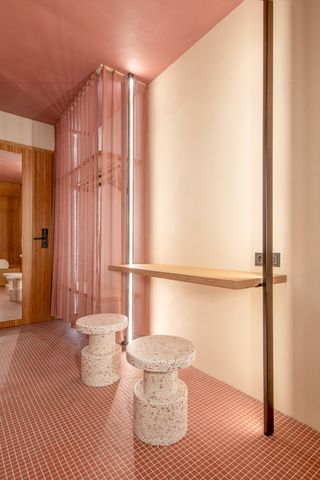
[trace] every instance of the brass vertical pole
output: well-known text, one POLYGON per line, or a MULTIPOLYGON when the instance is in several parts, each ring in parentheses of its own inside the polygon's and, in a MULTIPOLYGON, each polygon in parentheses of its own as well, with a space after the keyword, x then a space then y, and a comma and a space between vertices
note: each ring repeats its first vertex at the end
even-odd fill
POLYGON ((264 434, 268 436, 272 435, 274 431, 274 399, 273 376, 273 265, 272 261, 273 243, 273 190, 272 186, 273 176, 273 0, 264 0, 263 9, 263 353, 264 387, 264 434))

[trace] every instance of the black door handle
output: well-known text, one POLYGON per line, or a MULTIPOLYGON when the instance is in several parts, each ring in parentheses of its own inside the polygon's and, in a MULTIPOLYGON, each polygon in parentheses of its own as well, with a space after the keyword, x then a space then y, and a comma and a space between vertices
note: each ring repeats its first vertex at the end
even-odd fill
POLYGON ((33 237, 34 240, 41 240, 41 248, 48 248, 48 228, 42 228, 41 231, 41 236, 39 237, 33 237))

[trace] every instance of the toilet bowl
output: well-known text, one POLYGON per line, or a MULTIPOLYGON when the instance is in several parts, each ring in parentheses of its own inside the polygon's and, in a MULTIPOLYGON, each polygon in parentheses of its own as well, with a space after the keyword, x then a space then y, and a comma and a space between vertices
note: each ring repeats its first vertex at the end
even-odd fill
POLYGON ((9 267, 9 262, 5 259, 0 259, 0 269, 8 269, 9 267))

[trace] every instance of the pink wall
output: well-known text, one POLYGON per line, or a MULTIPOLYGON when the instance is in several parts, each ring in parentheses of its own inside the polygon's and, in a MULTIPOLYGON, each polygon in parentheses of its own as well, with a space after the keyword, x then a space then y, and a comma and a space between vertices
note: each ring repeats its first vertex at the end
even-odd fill
POLYGON ((242 0, 95 0, 42 1, 12 0, 1 4, 1 18, 0 43, 6 47, 1 49, 0 102, 2 110, 43 122, 55 124, 91 73, 102 63, 125 72, 130 71, 147 82, 153 79, 240 3, 242 0))

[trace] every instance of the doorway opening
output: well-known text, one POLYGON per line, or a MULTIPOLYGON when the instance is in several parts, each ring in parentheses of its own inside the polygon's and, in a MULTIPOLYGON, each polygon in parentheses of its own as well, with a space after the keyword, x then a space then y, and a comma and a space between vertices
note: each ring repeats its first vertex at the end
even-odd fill
POLYGON ((22 319, 22 209, 22 154, 3 150, 0 150, 0 320, 1 326, 10 321, 22 319))

